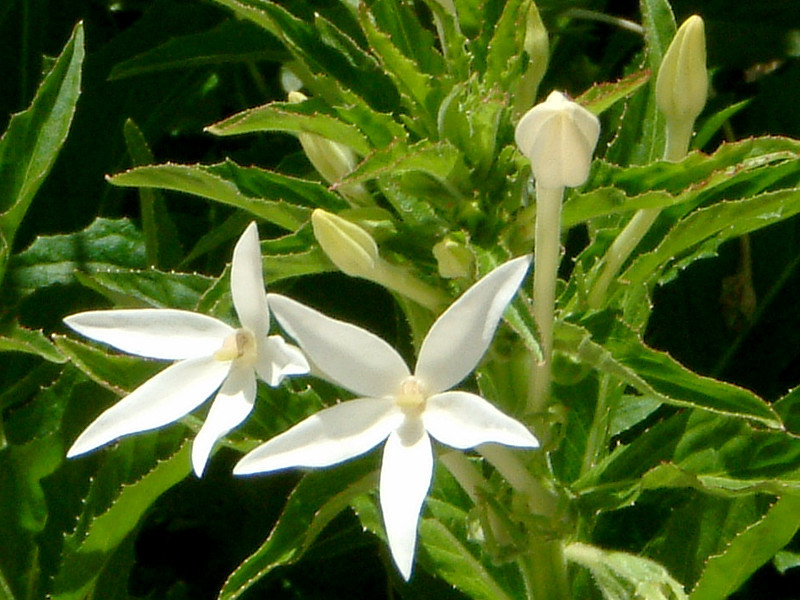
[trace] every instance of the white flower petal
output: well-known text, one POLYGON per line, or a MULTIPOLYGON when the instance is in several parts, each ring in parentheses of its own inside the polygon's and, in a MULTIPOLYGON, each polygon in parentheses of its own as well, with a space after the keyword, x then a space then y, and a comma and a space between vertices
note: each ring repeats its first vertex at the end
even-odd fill
POLYGON ((269 293, 268 300, 273 314, 289 335, 295 339, 311 361, 327 378, 360 396, 381 397, 395 394, 403 380, 411 374, 402 358, 390 345, 370 332, 348 323, 330 318, 317 311, 284 296, 269 293))
POLYGON ((407 419, 399 429, 390 435, 384 449, 380 478, 380 503, 390 549, 393 558, 404 579, 409 580, 412 571, 418 524, 422 506, 430 486, 433 469, 433 458, 430 440, 419 419, 407 419))
POLYGON ((212 358, 201 357, 178 362, 156 375, 104 412, 84 430, 67 453, 67 457, 73 457, 87 452, 123 436, 158 428, 174 421, 192 411, 209 397, 222 383, 230 368, 230 363, 217 361, 212 358))
POLYGON ((422 344, 414 374, 424 383, 429 394, 449 389, 458 383, 474 369, 488 348, 505 310, 524 278, 531 261, 531 256, 524 256, 506 262, 493 270, 472 286, 449 307, 434 323, 422 344))
POLYGON ((362 398, 345 402, 325 409, 307 418, 283 433, 256 448, 239 461, 234 470, 234 474, 248 474, 273 471, 293 467, 323 467, 335 464, 363 454, 383 441, 402 419, 402 414, 394 406, 393 399, 381 398, 362 398))
POLYGON ((216 318, 187 311, 168 309, 127 309, 123 310, 107 310, 83 312, 66 317, 64 321, 69 327, 88 338, 102 342, 128 353, 159 359, 173 360, 209 356, 219 349, 224 339, 235 330, 216 318))
POLYGON ((202 476, 214 443, 231 430, 245 420, 252 410, 256 396, 256 379, 252 368, 246 367, 237 367, 235 363, 213 402, 205 421, 193 442, 192 451, 192 462, 194 471, 198 477, 202 476))
POLYGON ((276 387, 285 376, 308 374, 310 367, 304 355, 300 349, 293 345, 286 343, 282 337, 274 335, 260 342, 256 367, 257 375, 272 387, 276 387))
POLYGON ((481 397, 467 392, 451 391, 429 397, 422 418, 429 434, 439 441, 449 446, 461 449, 471 448, 483 443, 491 442, 520 447, 539 447, 538 440, 523 424, 505 414, 481 397))
POLYGON ((269 328, 269 316, 263 274, 261 254, 257 228, 255 222, 251 222, 242 235, 234 248, 231 270, 231 288, 234 305, 242 326, 251 330, 258 340, 266 336, 269 328))

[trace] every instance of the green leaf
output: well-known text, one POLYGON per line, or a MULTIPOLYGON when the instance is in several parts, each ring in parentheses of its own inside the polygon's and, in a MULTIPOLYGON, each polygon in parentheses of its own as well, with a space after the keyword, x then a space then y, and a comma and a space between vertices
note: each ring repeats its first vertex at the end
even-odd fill
POLYGON ((509 76, 518 78, 522 76, 523 41, 526 31, 527 3, 520 0, 508 0, 503 7, 503 11, 495 24, 491 40, 487 47, 485 80, 488 88, 496 84, 504 87, 503 83, 509 76))
POLYGON ((698 258, 713 255, 723 242, 788 218, 800 212, 800 196, 797 189, 786 189, 761 194, 738 201, 725 201, 695 211, 677 223, 654 250, 637 258, 633 263, 619 278, 635 287, 651 279, 654 272, 668 270, 660 276, 662 281, 670 279, 679 270, 698 258), (685 255, 691 249, 691 255, 685 255))
POLYGON ((576 102, 596 115, 600 115, 620 101, 632 95, 650 80, 650 70, 639 70, 615 82, 607 82, 595 84, 585 92, 575 99, 576 102))
POLYGON ((318 183, 286 176, 253 167, 240 167, 230 161, 211 166, 167 164, 135 168, 113 176, 109 180, 112 184, 127 187, 153 187, 174 190, 199 196, 241 209, 291 231, 295 230, 308 220, 310 213, 309 207, 320 206, 327 208, 344 207, 343 200, 318 183), (264 197, 278 198, 269 201, 264 197))
POLYGON ((26 110, 13 116, 5 133, 0 141, 0 235, 2 239, 0 246, 0 282, 4 276, 9 252, 18 228, 40 186, 50 170, 67 136, 80 92, 81 78, 81 68, 84 56, 82 24, 78 23, 60 55, 40 86, 30 107, 26 110))
POLYGON ((679 406, 703 409, 722 414, 755 420, 771 428, 782 428, 781 420, 771 406, 752 392, 728 383, 699 375, 687 369, 667 354, 647 347, 638 335, 620 323, 604 346, 617 362, 633 372, 650 386, 658 398, 667 403, 679 406))
POLYGON ((166 363, 147 360, 120 354, 110 354, 98 348, 65 336, 54 336, 54 340, 57 347, 73 364, 95 382, 121 396, 130 392, 163 368, 166 363))
POLYGON ((731 118, 750 104, 751 99, 746 99, 725 108, 710 116, 699 128, 692 141, 692 148, 703 148, 705 145, 722 126, 731 118))
POLYGON ((407 108, 416 121, 423 121, 416 125, 421 127, 420 132, 435 133, 435 115, 442 96, 442 77, 436 79, 420 70, 419 65, 402 53, 393 42, 389 35, 378 29, 375 19, 366 6, 362 5, 359 11, 359 21, 371 47, 376 54, 382 66, 400 92, 401 98, 405 99, 407 108))
MULTIPOLYGON (((141 218, 145 241, 145 246, 148 266, 154 267, 169 268, 179 264, 182 255, 177 228, 169 215, 168 209, 160 193, 148 188, 142 188, 139 193, 141 218)), ((142 132, 132 120, 127 119, 123 128, 126 146, 134 166, 148 165, 154 162, 154 157, 142 132)))
POLYGON ((361 132, 355 126, 344 123, 338 117, 331 115, 331 110, 320 99, 312 98, 300 103, 276 102, 244 111, 208 127, 207 131, 216 135, 224 136, 263 131, 280 131, 298 133, 313 133, 345 145, 362 155, 366 155, 372 151, 372 147, 361 132))
POLYGON ((0 352, 12 351, 33 354, 52 362, 57 363, 64 363, 65 359, 44 334, 41 330, 35 331, 25 328, 16 323, 8 323, 0 326, 0 352))
MULTIPOLYGON (((425 518, 420 521, 420 541, 432 563, 433 571, 470 597, 480 600, 511 600, 512 596, 508 595, 487 570, 482 561, 478 560, 465 545, 463 541, 456 537, 439 519, 425 518)), ((466 513, 462 516, 466 521, 466 513)))
MULTIPOLYGON (((91 596, 91 590, 114 552, 131 532, 135 530, 142 518, 159 496, 186 477, 190 471, 191 443, 185 442, 181 447, 167 458, 151 464, 145 474, 130 482, 124 481, 113 494, 113 498, 105 509, 95 515, 87 511, 94 510, 94 502, 91 496, 87 503, 87 508, 74 532, 67 537, 61 563, 53 582, 53 591, 49 596, 55 600, 79 600, 91 596)), ((108 486, 108 480, 101 475, 94 481, 95 488, 108 486)), ((102 497, 108 495, 108 488, 98 495, 102 497)))
POLYGON ((392 111, 397 105, 397 94, 391 81, 373 59, 350 43, 346 48, 334 45, 315 26, 303 21, 280 6, 267 0, 213 0, 219 4, 230 8, 237 14, 254 22, 279 38, 307 71, 309 80, 321 75, 328 76, 367 101, 370 106, 380 111, 392 111))
POLYGON ((784 496, 777 501, 763 518, 736 536, 723 552, 710 558, 699 580, 690 594, 690 600, 723 600, 735 591, 760 567, 766 563, 781 549, 789 543, 800 526, 800 498, 793 496, 784 496))
POLYGON ((463 169, 460 152, 447 142, 437 142, 433 143, 423 140, 412 146, 408 146, 402 143, 396 143, 383 150, 375 151, 366 158, 344 179, 344 183, 361 183, 388 175, 397 175, 409 172, 420 172, 429 175, 438 181, 445 181, 463 169))
POLYGON ((651 559, 623 552, 604 550, 584 543, 577 542, 567 545, 564 551, 566 559, 590 570, 597 585, 607 600, 626 600, 633 598, 644 600, 686 600, 687 598, 682 585, 672 577, 664 567, 651 559))
POLYGON ((282 513, 266 541, 231 574, 219 594, 219 600, 232 600, 240 597, 253 585, 277 567, 294 563, 302 557, 332 519, 349 506, 352 499, 373 489, 377 483, 377 473, 372 470, 372 462, 368 460, 358 460, 328 470, 314 471, 304 477, 290 495, 282 513))
POLYGON ((177 308, 192 311, 197 305, 201 297, 211 286, 215 279, 196 274, 170 272, 166 273, 154 270, 141 271, 135 270, 111 269, 89 275, 78 275, 79 282, 107 297, 113 304, 128 308, 135 307, 177 308))
POLYGON ((264 30, 248 22, 230 18, 213 29, 199 33, 176 37, 150 50, 115 65, 108 79, 114 80, 168 70, 185 69, 191 67, 232 63, 249 63, 255 61, 284 61, 287 57, 287 52, 274 36, 267 34, 264 30))
POLYGON ((141 234, 128 219, 114 220, 98 218, 83 231, 71 234, 39 237, 24 251, 14 256, 9 269, 8 285, 23 297, 39 289, 56 284, 67 285, 77 283, 77 273, 93 274, 116 268, 144 268, 146 264, 143 239, 141 234))

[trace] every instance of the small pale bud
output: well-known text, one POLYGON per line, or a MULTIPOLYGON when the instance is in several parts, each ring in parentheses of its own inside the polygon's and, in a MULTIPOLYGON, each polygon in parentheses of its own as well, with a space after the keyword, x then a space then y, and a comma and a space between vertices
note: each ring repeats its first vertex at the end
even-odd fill
MULTIPOLYGON (((356 155, 351 148, 316 134, 302 132, 297 135, 302 147, 309 160, 322 177, 329 183, 337 183, 351 172, 358 162, 356 155)), ((289 103, 298 103, 308 99, 305 95, 297 91, 293 91, 288 94, 289 103)))
POLYGON ((531 2, 526 17, 526 29, 523 47, 529 58, 529 62, 525 71, 519 81, 514 102, 515 115, 518 116, 530 108, 534 101, 540 84, 548 66, 550 54, 548 34, 535 3, 531 2))
POLYGON ((690 17, 680 26, 665 55, 659 70, 656 82, 656 101, 659 108, 667 118, 684 122, 689 121, 691 127, 705 105, 708 92, 708 76, 706 66, 706 48, 704 23, 701 17, 695 15, 690 17))
POLYGON ((554 90, 546 100, 530 109, 522 118, 516 127, 515 138, 520 151, 530 160, 534 176, 538 185, 547 188, 576 187, 584 183, 588 177, 593 153, 599 137, 600 125, 596 116, 561 93, 554 90))
POLYGON ((373 275, 380 261, 378 248, 374 239, 363 229, 357 225, 338 216, 320 209, 315 209, 312 214, 311 221, 315 237, 323 250, 333 263, 343 272, 348 275, 357 277, 368 278, 373 275))
POLYGON ((441 277, 449 279, 461 278, 470 276, 473 272, 474 260, 474 255, 467 246, 450 238, 446 238, 435 244, 432 250, 437 262, 438 270, 441 277))

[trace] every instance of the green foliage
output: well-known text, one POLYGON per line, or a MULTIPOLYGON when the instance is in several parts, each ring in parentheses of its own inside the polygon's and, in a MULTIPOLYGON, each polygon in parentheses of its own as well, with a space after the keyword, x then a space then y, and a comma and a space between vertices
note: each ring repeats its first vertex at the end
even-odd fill
POLYGON ((800 388, 798 384, 800 153, 795 106, 800 87, 792 34, 800 25, 796 3, 642 0, 628 23, 608 17, 621 9, 608 1, 384 0, 322 2, 127 0, 116 2, 37 0, 0 6, 0 32, 9 40, 0 69, 5 133, 0 141, 0 592, 1 599, 258 597, 349 597, 361 593, 411 599, 626 598, 707 600, 771 594, 775 574, 763 591, 753 574, 770 562, 792 577, 800 525, 800 388), (316 241, 309 215, 318 208, 346 217, 374 237, 382 258, 410 281, 452 299, 499 263, 532 249, 536 201, 528 163, 513 142, 527 68, 526 18, 535 7, 550 37, 550 63, 538 96, 563 88, 602 120, 602 137, 588 182, 566 193, 561 222, 565 250, 557 283, 552 398, 544 410, 532 413, 526 404, 531 363, 543 358, 526 283, 515 299, 475 377, 462 382, 538 433, 542 449, 510 452, 512 469, 472 450, 459 470, 440 459, 422 514, 414 577, 401 583, 387 554, 365 563, 363 582, 339 577, 336 560, 359 562, 386 538, 376 494, 379 453, 299 477, 230 478, 230 468, 243 452, 347 395, 318 377, 261 387, 252 417, 223 439, 197 492, 198 513, 187 515, 168 492, 189 475, 190 434, 202 425, 203 409, 160 431, 128 437, 92 455, 66 460, 66 450, 91 420, 166 366, 80 340, 60 322, 70 313, 103 308, 167 308, 197 311, 236 324, 230 290, 231 246, 249 222, 258 221, 266 284, 321 310, 379 332, 412 362, 436 313, 395 292, 341 275, 316 241), (690 154, 677 163, 664 160, 665 128, 654 101, 654 78, 680 19, 696 11, 706 19, 715 96, 700 119, 690 154), (208 534, 226 520, 212 511, 214 493, 230 498, 258 528, 187 543, 181 551, 208 572, 194 577, 147 554, 154 520, 208 534), (659 211, 598 304, 588 302, 616 238, 639 209, 659 211), (352 172, 328 186, 295 140, 305 133, 349 147, 357 158, 352 172), (448 280, 440 274, 433 248, 445 239, 459 244, 469 275, 448 280), (285 100, 296 85, 310 98, 295 104, 285 100), (203 548, 211 548, 220 565, 199 558, 203 548), (348 186, 359 186, 359 205, 348 200, 348 186), (331 587, 307 591, 312 578, 331 587))

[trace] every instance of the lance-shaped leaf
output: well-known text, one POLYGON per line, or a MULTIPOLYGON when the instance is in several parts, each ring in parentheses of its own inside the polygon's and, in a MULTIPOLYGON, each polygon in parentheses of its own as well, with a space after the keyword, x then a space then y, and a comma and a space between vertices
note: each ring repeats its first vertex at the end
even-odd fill
POLYGON ((52 166, 69 130, 80 91, 81 79, 81 68, 84 56, 82 23, 78 23, 63 51, 42 83, 31 105, 27 110, 12 117, 7 130, 0 141, 0 282, 4 275, 9 253, 18 228, 36 193, 52 166))

